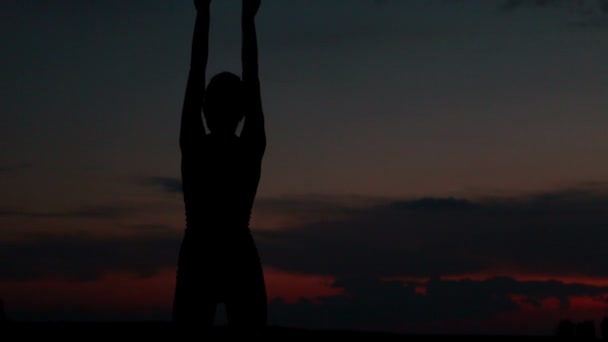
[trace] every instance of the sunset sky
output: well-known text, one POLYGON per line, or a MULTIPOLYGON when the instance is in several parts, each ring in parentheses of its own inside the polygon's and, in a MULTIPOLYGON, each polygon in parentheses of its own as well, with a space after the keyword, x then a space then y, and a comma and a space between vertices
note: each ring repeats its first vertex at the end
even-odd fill
MULTIPOLYGON (((608 311, 608 15, 600 7, 605 1, 586 0, 586 8, 535 5, 530 1, 478 0, 264 0, 257 19, 262 89, 268 144, 251 224, 265 269, 271 324, 313 328, 382 330, 407 332, 549 334, 561 319, 599 321, 608 311)), ((50 319, 170 319, 177 255, 184 228, 184 211, 180 188, 179 120, 188 69, 195 10, 191 1, 141 0, 42 1, 12 0, 0 2, 1 81, 0 170, 0 297, 10 318, 31 320, 50 319)), ((213 0, 208 77, 222 70, 240 72, 240 0, 213 0)))

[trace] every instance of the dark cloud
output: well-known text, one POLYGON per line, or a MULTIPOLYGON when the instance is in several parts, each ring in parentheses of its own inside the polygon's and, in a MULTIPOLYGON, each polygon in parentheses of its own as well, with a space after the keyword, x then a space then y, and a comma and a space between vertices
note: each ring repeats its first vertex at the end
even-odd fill
MULTIPOLYGON (((378 203, 387 203, 387 198, 377 198, 358 196, 346 196, 338 198, 334 196, 306 195, 299 196, 269 197, 256 199, 253 207, 254 214, 259 221, 276 221, 279 217, 282 221, 297 222, 308 222, 329 221, 341 218, 348 217, 362 207, 368 207, 373 204, 378 203)), ((182 189, 182 181, 178 178, 162 177, 137 178, 136 183, 144 186, 153 187, 165 194, 172 196, 177 193, 181 193, 182 189)))
MULTIPOLYGON (((350 212, 353 208, 353 206, 369 204, 383 199, 358 196, 346 196, 339 198, 332 196, 310 195, 304 195, 300 196, 291 196, 268 198, 258 198, 255 205, 261 210, 268 211, 295 212, 309 212, 325 211, 332 212, 336 211, 345 212, 350 212)), ((172 194, 182 192, 182 182, 180 178, 166 177, 145 177, 139 178, 134 182, 140 185, 154 187, 165 193, 172 194)))
POLYGON ((147 224, 143 223, 145 224, 138 224, 130 225, 128 228, 135 232, 150 233, 156 233, 158 232, 163 233, 171 231, 174 229, 164 224, 147 224))
POLYGON ((143 209, 122 205, 98 205, 94 206, 87 206, 71 210, 47 212, 39 211, 18 210, 8 209, 0 209, 0 217, 13 217, 32 218, 55 219, 95 219, 99 220, 108 219, 122 219, 133 215, 141 211, 143 209))
POLYGON ((373 0, 373 3, 378 6, 383 6, 391 2, 390 0, 373 0))
POLYGON ((569 297, 574 296, 599 297, 606 294, 608 288, 576 284, 566 284, 555 281, 519 281, 509 278, 495 278, 479 281, 467 279, 463 280, 446 280, 434 279, 425 284, 417 283, 404 283, 397 281, 384 281, 367 278, 352 278, 348 279, 337 279, 333 286, 345 290, 343 295, 319 298, 316 302, 304 299, 295 304, 286 304, 279 298, 270 304, 270 318, 273 323, 283 325, 303 326, 311 328, 377 329, 381 327, 388 330, 394 329, 404 322, 444 321, 453 320, 486 320, 501 314, 520 311, 522 307, 513 299, 514 295, 522 296, 525 300, 539 303, 545 299, 559 299, 564 310, 569 307, 569 297), (426 293, 422 294, 416 291, 417 286, 426 285, 426 293))
POLYGON ((602 190, 574 189, 515 198, 491 198, 472 201, 461 199, 429 199, 400 201, 356 210, 346 219, 308 224, 294 228, 269 232, 256 232, 263 261, 268 265, 290 271, 328 275, 378 277, 391 276, 423 276, 456 275, 500 271, 539 274, 608 276, 608 256, 605 251, 608 244, 608 193, 602 190))
POLYGON ((0 269, 0 280, 31 280, 49 277, 62 277, 79 281, 90 281, 98 279, 104 274, 114 272, 129 272, 142 276, 149 276, 166 267, 174 267, 177 262, 177 257, 181 236, 174 231, 167 229, 163 231, 150 232, 145 235, 138 234, 130 237, 110 237, 106 238, 90 236, 53 236, 43 237, 31 242, 0 242, 0 260, 4 260, 0 269))
POLYGON ((590 12, 595 12, 608 13, 608 0, 575 0, 577 1, 569 0, 508 0, 503 3, 503 9, 515 9, 521 7, 542 7, 565 8, 577 11, 590 12))
POLYGON ((344 219, 353 215, 361 208, 380 203, 386 203, 387 199, 381 198, 361 197, 353 196, 341 198, 309 195, 309 196, 276 197, 260 198, 256 199, 253 209, 254 218, 258 224, 264 225, 264 221, 275 222, 279 220, 285 225, 290 226, 304 223, 323 222, 327 222, 344 219))
POLYGON ((42 322, 102 322, 113 321, 117 322, 132 321, 169 321, 171 318, 171 309, 166 307, 160 308, 147 308, 144 310, 135 310, 116 312, 105 312, 83 307, 84 306, 74 307, 52 308, 48 309, 40 308, 34 309, 30 308, 12 307, 9 306, 8 318, 17 321, 42 322))
POLYGON ((571 16, 569 24, 573 26, 584 27, 603 27, 608 26, 608 0, 579 0, 575 1, 571 0, 507 0, 502 5, 502 9, 506 11, 511 11, 522 8, 545 8, 560 9, 568 12, 571 16))
MULTIPOLYGON (((589 15, 598 14, 603 15, 608 14, 608 0, 490 0, 498 4, 499 8, 503 10, 508 11, 524 8, 549 8, 566 10, 579 15, 589 15)), ((438 0, 438 2, 445 4, 453 4, 457 3, 462 4, 467 3, 472 6, 480 1, 454 0, 438 0)), ((382 7, 399 1, 387 0, 373 0, 373 4, 377 6, 382 7)))
MULTIPOLYGON (((479 273, 546 274, 558 276, 608 276, 608 259, 605 249, 608 244, 608 193, 599 189, 572 189, 515 198, 489 198, 473 200, 453 198, 428 198, 386 202, 382 200, 332 200, 322 197, 309 197, 278 199, 261 199, 259 203, 263 210, 318 217, 315 221, 279 230, 254 232, 264 265, 288 271, 344 277, 378 278, 396 276, 428 277, 479 273)), ((108 261, 108 271, 114 270, 114 260, 135 260, 138 253, 146 260, 141 269, 143 273, 173 263, 164 261, 152 246, 167 245, 167 253, 176 253, 180 231, 159 225, 143 223, 131 227, 132 237, 95 240, 83 237, 49 237, 25 244, 3 243, 0 249, 4 260, 13 260, 15 266, 4 270, 2 277, 15 277, 19 274, 41 275, 41 270, 56 271, 78 277, 81 272, 89 278, 86 265, 92 259, 92 273, 97 274, 103 270, 104 260, 108 261), (45 266, 46 261, 55 263, 51 269, 45 266), (48 261, 40 255, 53 256, 48 261)), ((4 210, 0 215, 42 218, 123 218, 133 214, 133 208, 102 207, 52 213, 35 213, 4 210)), ((127 268, 136 270, 138 264, 125 263, 127 268)))
POLYGON ((20 163, 22 164, 4 165, 0 165, 0 174, 13 174, 24 171, 31 168, 32 166, 31 164, 27 163, 20 163))
MULTIPOLYGON (((373 4, 380 7, 385 6, 391 4, 401 3, 403 1, 395 0, 372 0, 373 4)), ((464 1, 465 0, 437 0, 442 3, 449 4, 460 3, 464 1)), ((407 4, 410 6, 414 5, 413 1, 411 4, 407 4)), ((419 3, 425 3, 425 1, 422 1, 419 3)))
POLYGON ((173 194, 178 193, 182 193, 182 183, 181 179, 168 177, 147 177, 143 178, 137 179, 137 183, 142 185, 159 187, 163 191, 167 193, 173 194))
MULTIPOLYGON (((561 0, 506 0, 502 5, 504 9, 513 9, 524 6, 533 6, 548 7, 550 6, 555 7, 559 5, 562 5, 563 1, 561 0)), ((568 1, 572 2, 571 0, 568 1)))

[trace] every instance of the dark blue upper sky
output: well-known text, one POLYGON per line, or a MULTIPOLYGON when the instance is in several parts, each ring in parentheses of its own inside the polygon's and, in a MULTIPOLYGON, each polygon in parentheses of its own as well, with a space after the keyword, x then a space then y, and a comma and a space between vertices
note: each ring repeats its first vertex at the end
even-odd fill
MULTIPOLYGON (((529 9, 509 12, 499 11, 498 1, 388 1, 379 6, 374 1, 267 1, 258 19, 262 81, 270 143, 260 193, 264 195, 303 193, 352 193, 399 196, 463 193, 476 189, 483 191, 529 191, 573 182, 604 180, 608 164, 600 157, 608 146, 603 138, 606 101, 603 90, 608 83, 605 60, 608 50, 607 31, 597 25, 584 28, 571 23, 582 18, 567 11, 529 9)), ((6 167, 27 163, 33 166, 26 183, 52 183, 49 193, 67 189, 65 181, 102 184, 133 174, 178 175, 176 142, 179 113, 187 70, 193 17, 192 5, 185 1, 109 1, 48 3, 32 1, 7 1, 1 5, 6 18, 2 21, 4 121, 0 129, 4 147, 0 159, 6 167)), ((210 74, 223 70, 240 71, 239 0, 213 3, 210 74)), ((8 201, 26 189, 10 187, 8 201)))

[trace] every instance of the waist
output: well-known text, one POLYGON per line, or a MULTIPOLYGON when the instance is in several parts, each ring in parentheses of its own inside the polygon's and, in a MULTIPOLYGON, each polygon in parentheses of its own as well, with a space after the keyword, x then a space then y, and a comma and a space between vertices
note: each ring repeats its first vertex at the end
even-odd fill
POLYGON ((186 220, 186 231, 189 231, 199 233, 218 235, 232 234, 242 232, 249 232, 249 219, 235 220, 200 220, 188 218, 186 220))
POLYGON ((218 227, 190 226, 186 226, 184 233, 184 240, 198 241, 211 250, 217 249, 224 250, 228 246, 237 244, 241 241, 247 241, 253 238, 250 230, 248 226, 232 227, 218 227))

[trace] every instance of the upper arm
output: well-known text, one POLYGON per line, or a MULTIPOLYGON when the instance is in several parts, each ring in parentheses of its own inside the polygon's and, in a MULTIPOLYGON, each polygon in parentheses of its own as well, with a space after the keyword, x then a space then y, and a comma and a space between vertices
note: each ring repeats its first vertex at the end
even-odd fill
POLYGON ((187 88, 182 111, 182 117, 181 121, 179 142, 181 151, 190 149, 196 146, 200 146, 202 139, 205 135, 205 131, 201 113, 202 101, 202 96, 201 92, 204 92, 204 86, 189 83, 195 83, 190 80, 187 88))
POLYGON ((196 146, 200 146, 202 139, 205 135, 205 131, 201 113, 201 108, 202 94, 200 94, 201 90, 204 91, 204 87, 196 86, 189 84, 187 88, 182 113, 179 142, 181 151, 183 151, 194 148, 196 146))
POLYGON ((242 18, 242 33, 243 37, 242 46, 242 56, 243 80, 245 103, 245 120, 241 136, 251 148, 261 154, 263 154, 266 146, 266 139, 264 123, 264 115, 262 105, 259 75, 258 64, 258 49, 256 28, 254 14, 247 12, 242 18))
POLYGON ((205 90, 206 74, 206 70, 208 55, 209 13, 209 9, 206 7, 198 11, 193 34, 190 66, 182 110, 180 133, 180 148, 183 150, 200 144, 201 140, 205 133, 202 117, 202 107, 205 90))
POLYGON ((266 146, 266 138, 264 114, 262 106, 259 81, 257 79, 253 80, 248 80, 244 81, 245 93, 245 103, 246 103, 244 123, 241 134, 241 138, 245 141, 250 148, 261 155, 264 153, 266 146))

